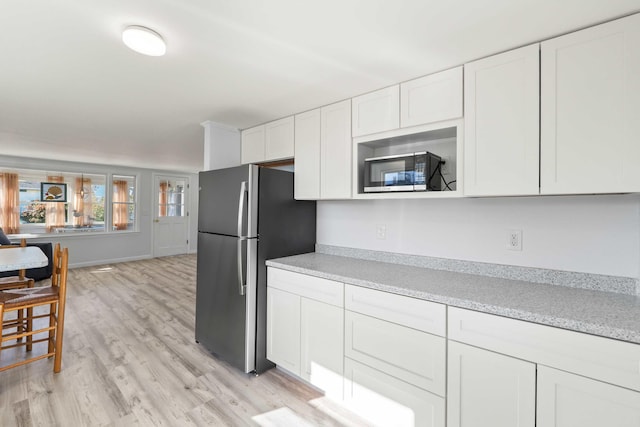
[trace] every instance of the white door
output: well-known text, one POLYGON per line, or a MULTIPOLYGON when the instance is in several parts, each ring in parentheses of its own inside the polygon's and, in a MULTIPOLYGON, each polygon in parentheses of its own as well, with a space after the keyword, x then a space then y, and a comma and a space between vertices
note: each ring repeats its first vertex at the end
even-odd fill
POLYGON ((326 396, 339 400, 343 398, 343 362, 344 312, 343 308, 306 298, 301 298, 301 328, 300 332, 301 338, 301 377, 325 392, 326 396))
POLYGON ((351 126, 351 100, 346 100, 321 108, 321 199, 351 199, 352 149, 351 126))
POLYGON ((272 287, 267 287, 267 358, 277 365, 296 375, 300 376, 300 321, 301 297, 272 287))
POLYGON ((188 246, 189 216, 187 198, 188 200, 189 178, 182 176, 172 176, 156 175, 154 179, 154 225, 153 229, 154 253, 155 257, 183 254, 188 252, 188 246))
POLYGON ((449 341, 448 372, 447 421, 449 427, 469 427, 480 426, 503 427, 535 427, 536 386, 536 364, 452 341, 449 341))
POLYGON ((537 426, 542 427, 601 427, 605 426, 626 427, 636 427, 640 425, 640 393, 554 369, 540 366, 538 370, 538 391, 537 426))
POLYGON ((640 169, 637 162, 640 157, 640 66, 640 13, 631 16, 546 41, 541 46, 541 194, 640 192, 640 169))
POLYGON ((464 75, 465 107, 465 134, 464 189, 465 195, 482 196, 513 195, 534 195, 539 193, 539 44, 529 46, 479 60, 465 65, 464 75))
POLYGON ((295 183, 295 199, 309 199, 314 200, 320 198, 320 168, 321 120, 320 109, 316 109, 295 116, 294 161, 295 173, 294 177, 295 183))

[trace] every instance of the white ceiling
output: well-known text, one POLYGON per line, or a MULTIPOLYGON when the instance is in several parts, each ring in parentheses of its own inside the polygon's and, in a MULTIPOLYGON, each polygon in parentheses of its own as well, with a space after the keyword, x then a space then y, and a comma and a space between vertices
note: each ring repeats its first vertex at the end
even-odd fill
POLYGON ((209 119, 242 129, 447 68, 488 55, 635 12, 640 11, 640 0, 270 0, 0 0, 0 154, 189 171, 201 170, 203 161, 203 129, 199 123, 209 119), (128 50, 121 42, 121 30, 132 23, 149 27, 162 34, 168 45, 165 57, 147 57, 128 50))

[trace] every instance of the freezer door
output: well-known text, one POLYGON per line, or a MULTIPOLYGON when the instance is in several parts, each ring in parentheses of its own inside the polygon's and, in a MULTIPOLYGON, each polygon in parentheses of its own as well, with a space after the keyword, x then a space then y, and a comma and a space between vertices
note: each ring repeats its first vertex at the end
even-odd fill
POLYGON ((198 233, 196 308, 196 340, 217 356, 246 372, 253 371, 255 363, 255 296, 246 295, 246 291, 253 292, 252 286, 242 289, 248 279, 247 274, 247 240, 229 236, 204 233, 198 233))
POLYGON ((253 236, 254 221, 247 222, 247 218, 257 217, 252 211, 256 205, 252 202, 253 190, 257 184, 258 168, 252 165, 202 172, 199 175, 199 186, 198 231, 233 236, 253 236))

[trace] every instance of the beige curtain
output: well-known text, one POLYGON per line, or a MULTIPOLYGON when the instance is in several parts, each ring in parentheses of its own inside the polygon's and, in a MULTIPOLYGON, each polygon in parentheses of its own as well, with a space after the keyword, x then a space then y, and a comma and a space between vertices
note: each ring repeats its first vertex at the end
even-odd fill
POLYGON ((115 230, 126 230, 128 227, 128 182, 125 180, 113 180, 113 226, 115 230))
POLYGON ((91 215, 93 210, 91 192, 91 179, 79 177, 75 179, 74 207, 73 220, 73 226, 78 227, 91 226, 93 222, 91 215))
POLYGON ((14 173, 0 173, 0 226, 6 234, 14 234, 19 233, 19 226, 20 222, 19 217, 19 181, 18 174, 14 173))
POLYGON ((161 183, 160 181, 159 196, 159 217, 163 217, 167 216, 167 200, 168 182, 164 181, 162 181, 161 183))
MULTIPOLYGON (((46 202, 45 227, 47 232, 51 232, 58 228, 64 227, 65 223, 65 203, 61 202, 46 202)), ((60 183, 64 182, 64 176, 47 176, 47 182, 60 183)))

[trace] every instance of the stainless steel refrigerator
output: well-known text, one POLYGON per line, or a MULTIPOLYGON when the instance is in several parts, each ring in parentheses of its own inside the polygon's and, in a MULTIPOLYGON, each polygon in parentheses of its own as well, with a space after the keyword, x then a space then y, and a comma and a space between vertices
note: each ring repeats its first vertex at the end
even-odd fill
POLYGON ((312 201, 296 201, 293 197, 293 173, 250 165, 199 173, 198 245, 197 262, 196 318, 196 341, 220 358, 246 372, 262 372, 274 366, 266 357, 266 271, 265 260, 314 251, 316 232, 316 204, 312 201))

